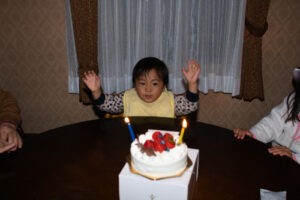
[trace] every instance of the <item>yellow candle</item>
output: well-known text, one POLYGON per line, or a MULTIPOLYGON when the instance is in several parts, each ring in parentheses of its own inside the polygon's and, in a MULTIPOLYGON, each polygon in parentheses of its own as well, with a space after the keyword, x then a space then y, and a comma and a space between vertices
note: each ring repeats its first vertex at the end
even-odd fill
POLYGON ((187 122, 185 118, 182 122, 182 127, 180 133, 178 144, 181 144, 182 142, 185 130, 186 126, 187 128, 187 122))

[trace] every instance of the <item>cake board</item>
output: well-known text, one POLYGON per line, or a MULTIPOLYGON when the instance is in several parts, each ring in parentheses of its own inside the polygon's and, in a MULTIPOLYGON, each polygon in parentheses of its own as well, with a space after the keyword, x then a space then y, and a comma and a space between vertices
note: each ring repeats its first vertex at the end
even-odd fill
POLYGON ((128 163, 126 163, 119 174, 119 196, 120 200, 130 200, 153 199, 167 199, 165 200, 173 199, 188 200, 192 193, 193 187, 198 178, 199 158, 199 150, 188 148, 188 155, 192 162, 191 166, 180 176, 176 177, 154 180, 149 179, 137 174, 131 172, 130 167, 128 163))

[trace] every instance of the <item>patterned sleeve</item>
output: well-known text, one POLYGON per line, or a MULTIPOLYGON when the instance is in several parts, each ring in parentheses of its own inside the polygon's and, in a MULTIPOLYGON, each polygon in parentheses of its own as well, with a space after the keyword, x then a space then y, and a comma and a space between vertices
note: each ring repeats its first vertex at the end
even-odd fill
POLYGON ((182 115, 186 115, 195 111, 198 109, 198 105, 199 95, 197 94, 192 93, 188 91, 186 93, 182 94, 175 95, 175 115, 178 116, 182 115))
POLYGON ((124 111, 123 100, 124 92, 119 93, 107 94, 103 94, 95 101, 95 105, 97 106, 99 110, 110 113, 121 113, 124 111))

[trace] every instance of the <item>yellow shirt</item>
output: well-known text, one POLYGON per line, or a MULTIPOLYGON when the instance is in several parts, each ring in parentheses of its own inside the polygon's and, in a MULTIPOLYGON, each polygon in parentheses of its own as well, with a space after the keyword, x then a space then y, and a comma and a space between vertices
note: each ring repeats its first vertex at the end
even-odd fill
POLYGON ((174 118, 175 116, 175 107, 174 96, 172 92, 165 90, 164 90, 160 96, 155 102, 149 103, 142 101, 136 92, 135 88, 125 91, 123 98, 124 110, 124 116, 146 116, 163 117, 167 117, 174 118))

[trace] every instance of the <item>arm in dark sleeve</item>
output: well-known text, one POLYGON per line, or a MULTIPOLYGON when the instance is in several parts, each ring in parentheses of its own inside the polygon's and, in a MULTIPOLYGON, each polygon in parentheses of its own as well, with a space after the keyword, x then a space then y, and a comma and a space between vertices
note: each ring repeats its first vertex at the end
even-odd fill
POLYGON ((197 93, 193 93, 188 90, 187 89, 186 96, 187 100, 188 100, 192 102, 198 102, 199 100, 199 94, 197 93))
POLYGON ((102 105, 105 101, 105 94, 102 92, 99 98, 93 101, 94 104, 98 106, 102 105))

